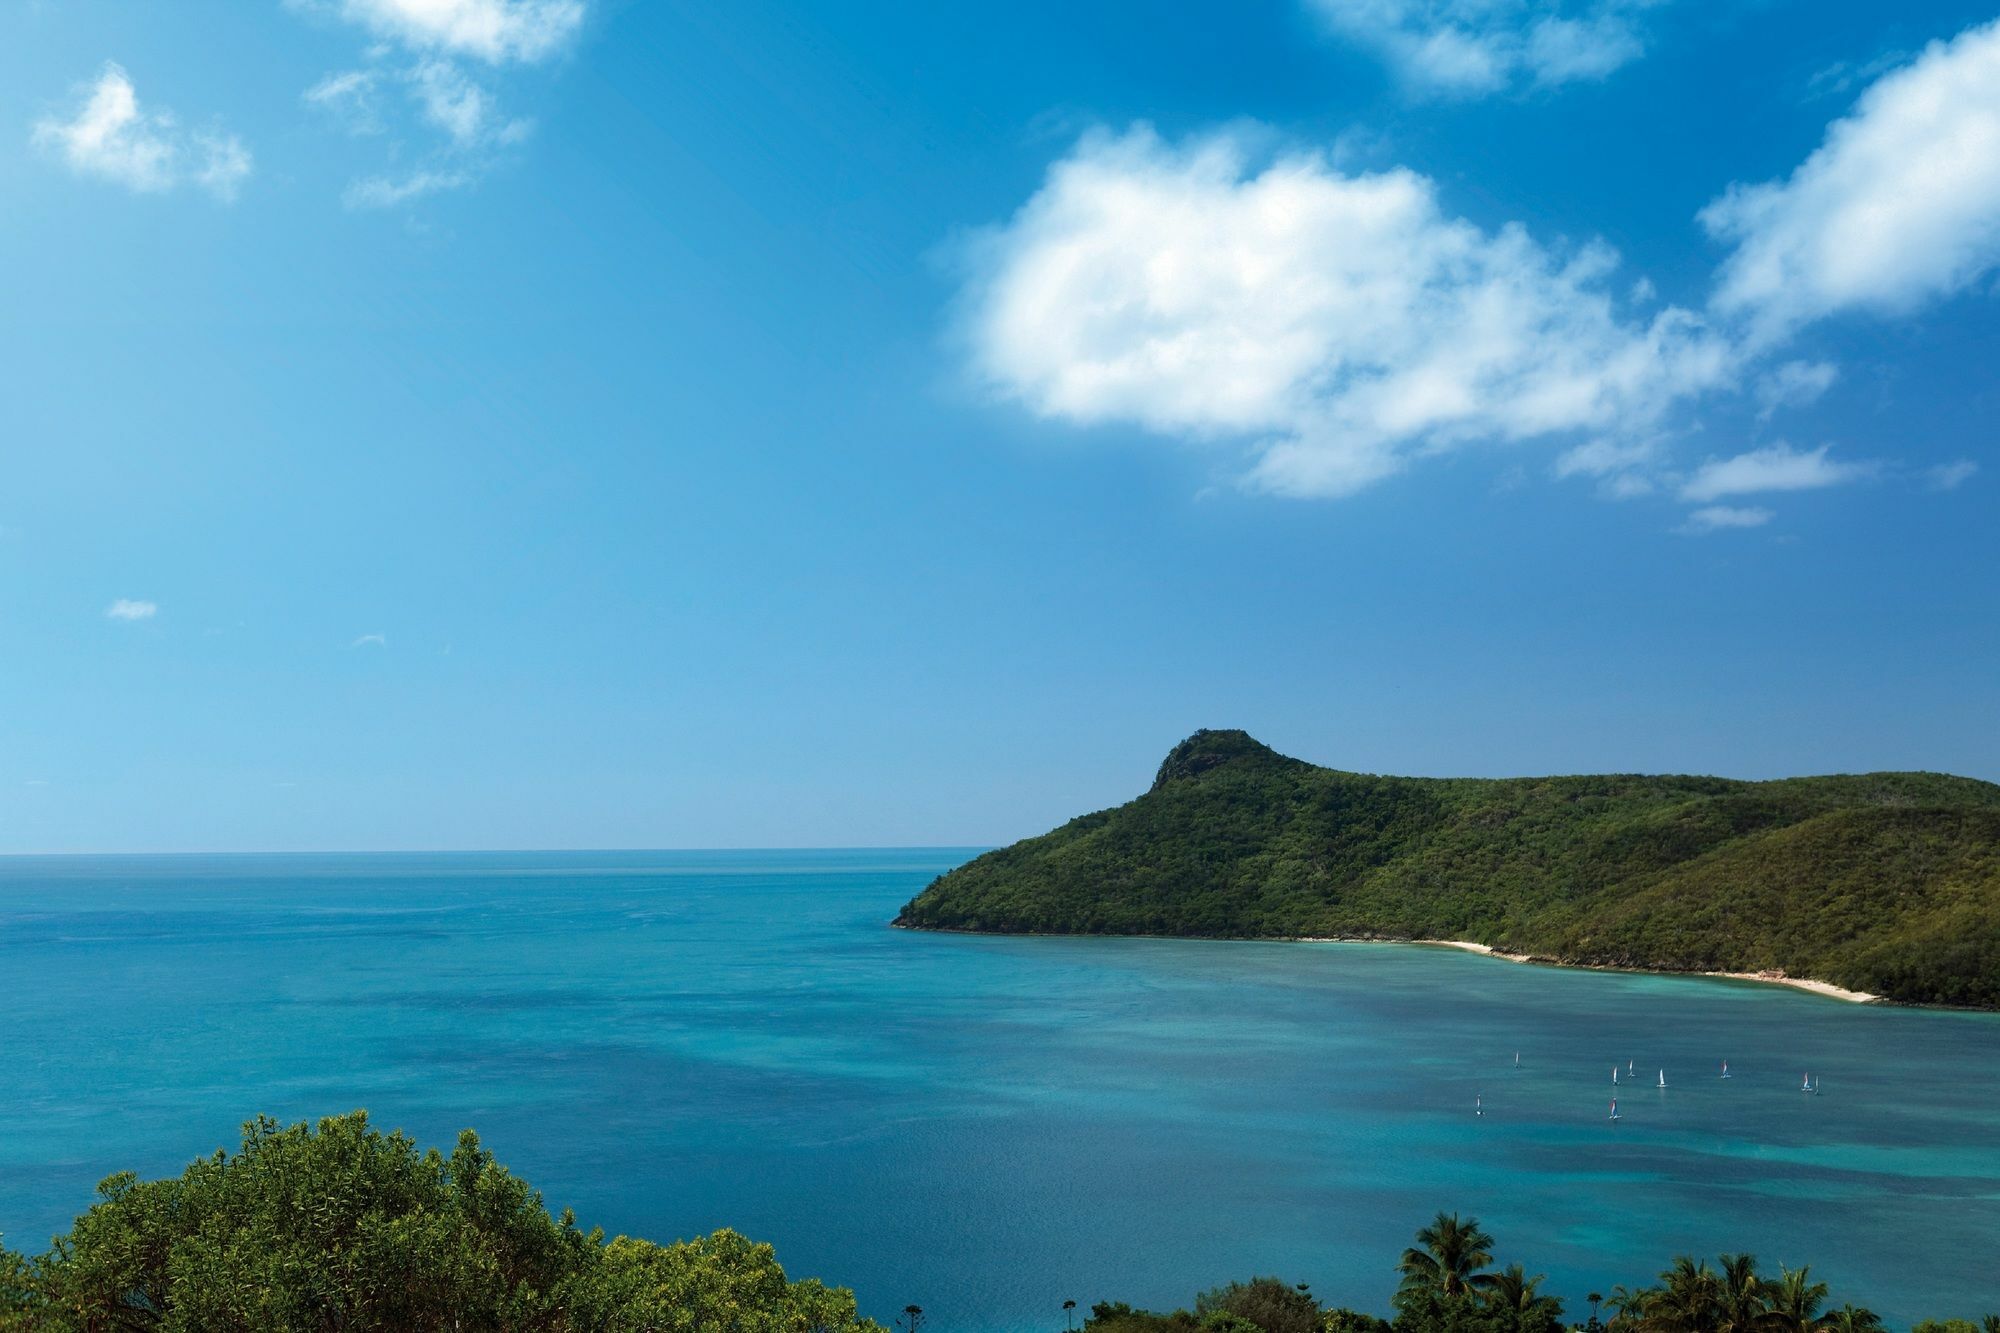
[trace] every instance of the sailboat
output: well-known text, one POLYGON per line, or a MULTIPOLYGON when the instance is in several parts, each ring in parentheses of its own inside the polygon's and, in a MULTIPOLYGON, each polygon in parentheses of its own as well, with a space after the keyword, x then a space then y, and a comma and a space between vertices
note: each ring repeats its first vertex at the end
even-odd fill
POLYGON ((1514 1055, 1514 1067, 1518 1070, 1521 1066, 1520 1055, 1518 1051, 1514 1055))
POLYGON ((1728 1067, 1728 1063, 1725 1059, 1721 1065, 1721 1069, 1720 1078, 1727 1079, 1731 1077, 1728 1067))
POLYGON ((1619 1072, 1614 1065, 1611 1072, 1611 1082, 1615 1087, 1619 1082, 1619 1072))
POLYGON ((1609 1119, 1612 1121, 1618 1121, 1622 1118, 1619 1113, 1617 1100, 1613 1098, 1610 1103, 1610 1110, 1609 1119))
POLYGON ((1659 1073, 1659 1077, 1657 1086, 1661 1089, 1665 1089, 1668 1085, 1664 1075, 1663 1068, 1659 1073))
POLYGON ((1635 1077, 1635 1060, 1628 1060, 1627 1077, 1635 1077))
POLYGON ((1804 1076, 1801 1090, 1806 1093, 1813 1093, 1817 1091, 1817 1087, 1814 1083, 1808 1070, 1804 1076))
POLYGON ((1483 1118, 1483 1096, 1476 1095, 1475 1102, 1475 1115, 1483 1118))

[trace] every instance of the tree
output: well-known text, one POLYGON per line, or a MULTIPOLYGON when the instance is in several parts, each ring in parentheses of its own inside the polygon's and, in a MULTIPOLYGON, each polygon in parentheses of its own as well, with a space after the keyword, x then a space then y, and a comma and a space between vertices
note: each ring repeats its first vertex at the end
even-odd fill
POLYGON ((241 1148, 196 1161, 179 1178, 142 1182, 127 1172, 104 1181, 97 1202, 32 1266, 0 1255, 0 1330, 10 1333, 193 1333, 206 1329, 251 1333, 689 1333, 725 1328, 734 1333, 883 1333, 857 1315, 851 1293, 787 1279, 769 1248, 727 1231, 670 1246, 579 1231, 568 1213, 552 1218, 535 1191, 505 1170, 468 1130, 450 1155, 423 1151, 401 1133, 382 1134, 360 1113, 285 1127, 264 1118, 245 1126, 241 1148))
POLYGON ((1344 1308, 1328 1308, 1321 1311, 1319 1333, 1390 1333, 1391 1326, 1388 1322, 1376 1316, 1344 1308))
POLYGON ((1820 1326, 1830 1333, 1884 1333, 1885 1324, 1872 1310, 1856 1307, 1850 1303, 1824 1316, 1820 1326))
POLYGON ((286 1128, 265 1117, 246 1124, 240 1150, 196 1161, 177 1179, 143 1182, 126 1172, 101 1184, 98 1201, 54 1246, 41 1275, 48 1300, 87 1327, 149 1327, 156 1323, 188 1328, 347 1327, 423 1330, 532 1323, 552 1317, 555 1288, 590 1259, 596 1240, 579 1233, 569 1218, 552 1219, 533 1190, 499 1166, 468 1130, 448 1159, 399 1134, 380 1134, 358 1113, 286 1128))
POLYGON ((1431 1223, 1416 1232, 1417 1246, 1406 1249, 1398 1266, 1403 1276, 1401 1286, 1404 1292, 1431 1291, 1447 1296, 1455 1296, 1485 1287, 1492 1280, 1481 1271, 1491 1262, 1492 1237, 1480 1229, 1477 1218, 1460 1219, 1459 1214, 1439 1212, 1431 1223))
POLYGON ((1637 1324, 1644 1317, 1646 1304, 1651 1293, 1648 1289, 1630 1289, 1621 1284, 1613 1286, 1611 1292, 1605 1299, 1606 1306, 1612 1314, 1607 1327, 1616 1330, 1625 1330, 1637 1324))
POLYGON ((1735 1255, 1721 1255, 1721 1333, 1769 1333, 1779 1325, 1767 1299, 1769 1285, 1758 1275, 1755 1255, 1745 1254, 1735 1255))
POLYGON ((0 1245, 0 1333, 32 1333, 39 1325, 39 1313, 45 1308, 41 1301, 32 1263, 23 1256, 0 1245))
POLYGON ((1206 1323, 1208 1315, 1227 1314, 1242 1319, 1266 1333, 1316 1333, 1319 1321, 1319 1307, 1308 1293, 1272 1277, 1255 1277, 1247 1282, 1235 1282, 1197 1295, 1194 1313, 1206 1323))
POLYGON ((1722 1333, 1724 1326, 1724 1287, 1721 1280, 1705 1261, 1699 1263, 1683 1255, 1661 1274, 1661 1287, 1643 1295, 1639 1303, 1640 1325, 1650 1333, 1722 1333))
POLYGON ((1782 1333, 1814 1333, 1821 1325, 1821 1309, 1828 1297, 1828 1285, 1823 1282, 1812 1282, 1809 1277, 1810 1265, 1793 1270, 1781 1266, 1780 1278, 1771 1288, 1767 1297, 1772 1318, 1768 1326, 1782 1333))
POLYGON ((1483 1294, 1487 1308, 1507 1315, 1506 1324, 1520 1333, 1558 1333, 1563 1306, 1557 1299, 1539 1294, 1538 1289, 1546 1275, 1526 1276, 1524 1266, 1517 1263, 1493 1275, 1483 1294))
POLYGON ((772 1246, 751 1241, 735 1232, 722 1229, 709 1236, 667 1245, 621 1236, 604 1246, 600 1262, 583 1271, 564 1288, 562 1305, 574 1329, 600 1333, 694 1333, 698 1330, 729 1329, 736 1333, 832 1333, 836 1330, 881 1332, 875 1324, 858 1319, 853 1294, 809 1279, 791 1282, 777 1262, 772 1246))

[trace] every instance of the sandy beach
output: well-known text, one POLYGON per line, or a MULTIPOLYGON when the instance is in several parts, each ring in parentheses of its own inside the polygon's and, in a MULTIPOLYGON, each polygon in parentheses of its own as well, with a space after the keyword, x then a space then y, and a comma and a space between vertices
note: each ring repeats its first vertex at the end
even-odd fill
POLYGON ((1477 942, 1439 939, 1395 940, 1326 938, 1303 942, 1393 943, 1452 948, 1513 962, 1610 971, 1644 972, 1655 975, 1687 975, 1779 985, 1850 1003, 1879 1003, 1878 995, 1843 988, 1823 981, 1789 977, 1779 970, 1756 972, 1676 972, 1657 969, 1623 968, 1605 965, 1564 963, 1560 960, 1504 951, 1477 942))

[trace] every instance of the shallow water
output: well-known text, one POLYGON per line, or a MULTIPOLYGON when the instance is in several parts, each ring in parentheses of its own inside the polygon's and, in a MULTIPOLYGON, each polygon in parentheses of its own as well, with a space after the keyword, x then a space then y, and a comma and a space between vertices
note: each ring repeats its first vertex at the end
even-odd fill
POLYGON ((1584 1292, 1644 1281, 1677 1253, 1745 1249, 1813 1272, 1898 1322, 2000 1307, 2000 1016, 1861 1007, 1756 984, 1541 969, 1426 947, 987 938, 903 933, 884 926, 899 904, 964 851, 0 859, 0 1230, 16 1248, 39 1249, 113 1169, 163 1173, 223 1144, 258 1110, 289 1119, 360 1108, 440 1145, 469 1124, 513 1167, 586 1222, 662 1239, 729 1225, 776 1244, 788 1270, 851 1286, 878 1317, 916 1301, 937 1329, 1061 1328, 1064 1297, 1171 1306, 1224 1279, 1273 1271, 1347 1304, 1385 1310, 1407 1235, 1439 1207, 1471 1211, 1581 1315, 1584 1292), (1641 1075, 1609 1122, 1610 1069, 1631 1059, 1641 1075))

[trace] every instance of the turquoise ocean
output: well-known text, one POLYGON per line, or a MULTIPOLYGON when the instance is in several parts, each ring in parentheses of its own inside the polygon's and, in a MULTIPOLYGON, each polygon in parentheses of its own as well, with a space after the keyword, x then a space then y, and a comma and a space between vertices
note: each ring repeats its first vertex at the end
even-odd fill
POLYGON ((1273 1272, 1346 1304, 1386 1311, 1400 1247, 1439 1208, 1472 1212, 1581 1316, 1585 1292, 1645 1281, 1675 1254, 1750 1250, 1768 1265, 1800 1263, 1897 1322, 2000 1310, 2000 1016, 1862 1007, 1756 984, 1537 968, 1431 947, 944 936, 889 929, 899 904, 969 850, 9 858, 0 863, 0 1225, 12 1247, 39 1250, 114 1169, 163 1173, 227 1144, 254 1112, 292 1120, 361 1108, 436 1145, 472 1125, 503 1160, 588 1224, 663 1239, 729 1226, 774 1243, 789 1271, 851 1286, 877 1317, 920 1303, 937 1331, 1062 1327, 1065 1298, 1173 1307, 1221 1280, 1273 1272))

